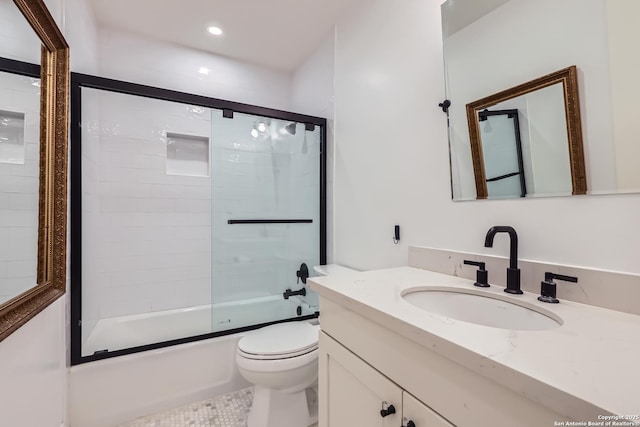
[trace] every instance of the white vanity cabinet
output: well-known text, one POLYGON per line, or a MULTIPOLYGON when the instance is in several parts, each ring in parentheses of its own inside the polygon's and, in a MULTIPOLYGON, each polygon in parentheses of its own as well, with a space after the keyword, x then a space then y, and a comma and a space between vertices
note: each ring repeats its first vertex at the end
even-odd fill
MULTIPOLYGON (((411 420, 418 427, 472 426, 479 427, 513 426, 526 427, 552 426, 558 421, 570 420, 527 396, 538 391, 535 382, 521 384, 523 392, 516 392, 433 350, 447 345, 444 341, 435 341, 426 346, 418 340, 409 339, 412 333, 410 329, 403 330, 403 323, 388 317, 374 321, 351 310, 347 303, 343 304, 321 297, 321 333, 319 345, 319 427, 405 427, 411 420), (381 417, 380 410, 384 401, 395 406, 396 414, 381 417)), ((589 413, 584 416, 594 418, 589 413)))
POLYGON ((451 427, 453 425, 440 416, 427 406, 405 391, 403 394, 403 414, 404 420, 402 425, 406 426, 409 421, 412 421, 416 427, 451 427))
POLYGON ((357 426, 378 427, 451 427, 452 425, 414 397, 327 335, 321 332, 320 343, 320 364, 319 385, 321 405, 319 419, 319 427, 353 427, 357 426))

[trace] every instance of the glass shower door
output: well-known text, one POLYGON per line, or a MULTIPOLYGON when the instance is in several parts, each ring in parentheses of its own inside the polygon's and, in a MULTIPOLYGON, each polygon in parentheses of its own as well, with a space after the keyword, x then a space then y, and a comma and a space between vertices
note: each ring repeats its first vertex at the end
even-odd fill
POLYGON ((224 115, 222 110, 212 110, 211 158, 212 220, 211 253, 212 283, 212 326, 214 332, 274 322, 313 314, 317 309, 317 300, 297 277, 296 273, 304 263, 310 269, 320 263, 320 208, 321 128, 317 126, 240 113, 224 115), (295 295, 285 298, 287 288, 295 293, 304 288, 307 295, 295 295))
POLYGON ((491 111, 485 110, 479 114, 480 118, 480 132, 482 144, 488 198, 500 198, 525 197, 526 191, 524 176, 522 151, 520 138, 518 116, 517 110, 509 110, 491 111))

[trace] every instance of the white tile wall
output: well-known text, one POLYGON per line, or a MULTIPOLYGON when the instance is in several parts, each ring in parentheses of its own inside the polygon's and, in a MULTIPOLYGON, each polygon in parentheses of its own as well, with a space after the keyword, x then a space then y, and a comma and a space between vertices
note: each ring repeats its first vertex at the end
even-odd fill
POLYGON ((252 137, 250 132, 257 123, 257 117, 235 113, 233 120, 222 118, 220 113, 214 112, 212 143, 213 218, 212 229, 213 288, 212 295, 214 303, 260 296, 281 294, 287 288, 298 289, 295 273, 303 261, 312 267, 319 262, 319 127, 313 132, 306 132, 302 124, 297 125, 295 137, 279 130, 291 122, 271 119, 265 136, 252 137), (271 218, 285 219, 294 218, 311 218, 313 224, 227 224, 228 219, 266 219, 271 218), (307 153, 301 153, 306 134, 307 153))
POLYGON ((34 318, 0 343, 0 376, 4 384, 0 391, 0 399, 2 403, 0 413, 0 425, 5 426, 36 427, 59 427, 65 425, 66 384, 67 370, 65 363, 64 328, 64 301, 58 299, 34 318))
POLYGON ((209 177, 167 175, 166 166, 167 146, 166 133, 170 132, 208 137, 210 133, 210 110, 204 108, 83 88, 83 120, 86 124, 83 136, 83 332, 86 338, 99 318, 118 316, 206 304, 210 302, 210 246, 211 186, 209 177))
POLYGON ((0 72, 0 110, 20 113, 24 114, 24 133, 25 157, 24 164, 12 164, 0 162, 0 304, 34 286, 36 282, 37 252, 39 172, 39 87, 33 85, 38 79, 0 72))

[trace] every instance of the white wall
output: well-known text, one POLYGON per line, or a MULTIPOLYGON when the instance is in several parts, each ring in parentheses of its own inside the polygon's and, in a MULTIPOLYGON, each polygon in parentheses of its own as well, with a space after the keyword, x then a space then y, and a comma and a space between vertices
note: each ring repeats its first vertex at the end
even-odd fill
POLYGON ((327 263, 332 263, 334 256, 333 236, 334 230, 334 205, 333 201, 334 189, 334 132, 335 128, 334 113, 334 80, 335 58, 335 27, 324 41, 316 50, 294 73, 292 79, 292 111, 327 118, 326 156, 327 160, 327 204, 326 209, 327 231, 327 263))
POLYGON ((100 76, 227 100, 285 110, 290 109, 290 76, 286 73, 199 51, 152 40, 142 36, 101 28, 99 34, 99 42, 98 49, 100 65, 100 76))
POLYGON ((640 146, 637 128, 637 103, 640 96, 640 81, 637 77, 640 70, 640 56, 632 53, 637 42, 640 37, 640 28, 636 19, 640 14, 640 3, 634 0, 606 1, 611 73, 611 83, 612 87, 614 136, 616 143, 616 155, 618 188, 622 191, 638 191, 640 187, 640 176, 637 159, 640 158, 640 146))
POLYGON ((293 73, 291 85, 292 89, 291 104, 292 111, 305 114, 332 119, 333 115, 333 109, 335 38, 335 29, 333 29, 307 60, 293 73))
POLYGON ((403 8, 384 1, 370 1, 368 7, 337 26, 335 84, 335 228, 334 233, 335 261, 354 268, 367 269, 407 264, 406 244, 417 238, 416 232, 421 221, 429 223, 434 199, 448 200, 450 194, 445 119, 437 105, 444 97, 443 75, 441 53, 441 43, 438 1, 415 0, 403 2, 403 8), (394 224, 401 224, 401 243, 395 246, 392 241, 394 224))
POLYGON ((98 29, 96 20, 91 7, 91 2, 84 0, 58 0, 63 4, 64 8, 63 29, 65 38, 70 46, 70 67, 72 72, 96 74, 98 70, 98 29))
POLYGON ((0 400, 2 404, 0 411, 0 425, 5 426, 36 427, 59 427, 63 424, 65 417, 67 371, 65 366, 64 323, 64 301, 59 299, 14 333, 0 343, 0 377, 3 385, 0 389, 0 400))
POLYGON ((364 269, 406 265, 408 244, 481 253, 508 255, 508 239, 499 236, 493 249, 483 248, 485 232, 493 225, 513 225, 520 235, 520 256, 526 259, 639 273, 637 255, 640 251, 640 227, 637 220, 640 204, 640 195, 593 196, 522 200, 451 202, 446 123, 446 118, 437 105, 444 97, 440 12, 440 0, 405 1, 402 8, 382 0, 371 0, 370 7, 338 25, 336 55, 336 139, 335 232, 336 262, 364 269), (395 223, 402 225, 402 244, 395 246, 391 238, 395 223))

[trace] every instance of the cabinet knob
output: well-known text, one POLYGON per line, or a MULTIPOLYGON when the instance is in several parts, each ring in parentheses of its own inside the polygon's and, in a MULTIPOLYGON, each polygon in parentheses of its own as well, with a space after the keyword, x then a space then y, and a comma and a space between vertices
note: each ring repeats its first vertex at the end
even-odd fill
POLYGON ((409 420, 406 425, 400 426, 403 427, 416 427, 416 425, 413 421, 409 420))
POLYGON ((393 405, 389 405, 386 409, 381 409, 380 413, 383 418, 385 417, 396 413, 396 410, 394 406, 393 405))

